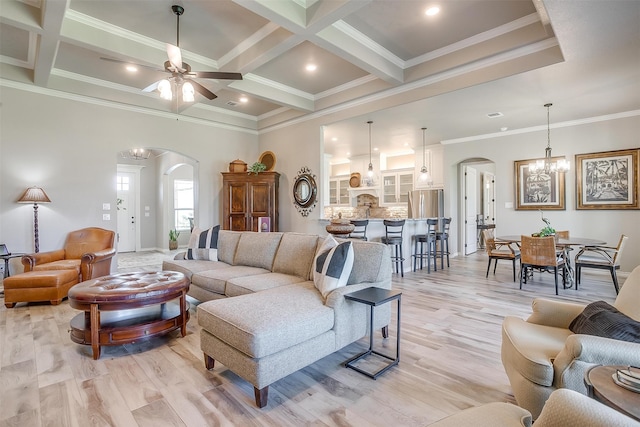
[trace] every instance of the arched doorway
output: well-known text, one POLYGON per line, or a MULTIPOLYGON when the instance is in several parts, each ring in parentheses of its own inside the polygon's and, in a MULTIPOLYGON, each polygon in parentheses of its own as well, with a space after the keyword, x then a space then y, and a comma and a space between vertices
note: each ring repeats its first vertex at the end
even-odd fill
POLYGON ((180 153, 162 149, 144 148, 145 152, 149 153, 148 157, 142 156, 131 156, 129 150, 118 153, 116 182, 117 190, 117 214, 118 252, 133 252, 151 250, 168 250, 169 244, 168 232, 180 226, 185 232, 180 235, 179 244, 185 245, 189 238, 189 222, 184 222, 182 216, 176 217, 176 206, 182 213, 189 212, 187 216, 196 217, 198 210, 198 161, 180 153), (192 202, 184 204, 185 197, 180 197, 179 203, 176 205, 176 180, 180 181, 179 188, 182 195, 189 194, 192 202), (175 219, 180 218, 179 225, 175 219))
POLYGON ((460 196, 458 203, 460 207, 458 221, 459 225, 458 230, 460 253, 466 255, 477 252, 481 245, 478 221, 495 224, 496 201, 495 194, 495 164, 491 160, 484 158, 472 158, 462 161, 458 165, 460 196))

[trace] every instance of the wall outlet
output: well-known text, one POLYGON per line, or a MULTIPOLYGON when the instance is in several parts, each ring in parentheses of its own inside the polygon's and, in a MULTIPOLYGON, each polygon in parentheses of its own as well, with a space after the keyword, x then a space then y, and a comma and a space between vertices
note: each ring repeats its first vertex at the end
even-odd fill
POLYGON ((110 214, 103 214, 102 218, 104 222, 105 221, 110 221, 110 214))

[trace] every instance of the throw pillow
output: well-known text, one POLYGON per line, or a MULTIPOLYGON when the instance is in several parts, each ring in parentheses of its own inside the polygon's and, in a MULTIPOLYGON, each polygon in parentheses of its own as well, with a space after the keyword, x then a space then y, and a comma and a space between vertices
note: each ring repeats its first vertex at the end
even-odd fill
POLYGON ((329 294, 333 290, 346 285, 352 269, 354 260, 354 255, 352 242, 347 242, 338 244, 332 236, 328 236, 321 246, 315 259, 314 276, 314 283, 316 287, 325 299, 329 294))
POLYGON ((185 259, 196 260, 206 260, 217 261, 217 248, 218 234, 220 229, 219 225, 205 230, 200 230, 197 226, 193 228, 189 242, 187 251, 185 255, 185 259))
POLYGON ((626 341, 640 343, 640 323, 622 313, 605 301, 596 301, 586 306, 582 313, 577 316, 570 324, 569 329, 576 334, 586 334, 626 341))

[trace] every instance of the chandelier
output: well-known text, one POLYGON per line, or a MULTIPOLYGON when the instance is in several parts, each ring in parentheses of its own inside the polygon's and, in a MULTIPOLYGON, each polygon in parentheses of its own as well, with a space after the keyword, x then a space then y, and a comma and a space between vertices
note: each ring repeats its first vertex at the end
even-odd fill
POLYGON ((420 171, 420 175, 418 177, 417 181, 421 183, 429 183, 433 180, 431 180, 431 176, 426 166, 426 147, 425 149, 426 144, 425 133, 427 129, 428 128, 424 127, 422 128, 423 136, 423 165, 420 171))
POLYGON ((543 106, 547 108, 547 146, 545 149, 545 158, 529 164, 529 171, 534 172, 541 172, 543 171, 548 174, 552 172, 568 172, 570 169, 570 165, 569 161, 563 158, 556 161, 552 160, 550 141, 550 108, 553 103, 548 103, 543 106))
POLYGON ((367 121, 369 128, 369 161, 367 173, 364 179, 365 184, 368 186, 374 186, 376 177, 375 176, 372 161, 372 147, 371 126, 374 121, 367 121))
POLYGON ((121 152, 122 157, 126 159, 135 160, 145 160, 149 158, 151 154, 151 150, 146 150, 142 148, 134 148, 127 151, 125 151, 121 152))

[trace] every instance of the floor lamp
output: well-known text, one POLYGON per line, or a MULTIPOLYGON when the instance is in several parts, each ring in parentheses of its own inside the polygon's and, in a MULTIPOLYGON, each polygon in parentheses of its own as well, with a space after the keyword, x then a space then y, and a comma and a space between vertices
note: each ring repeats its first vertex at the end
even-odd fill
POLYGON ((33 186, 35 187, 29 187, 20 198, 17 203, 33 203, 34 213, 34 230, 35 252, 38 253, 39 251, 38 218, 38 203, 49 203, 51 202, 47 195, 42 188, 33 186))

